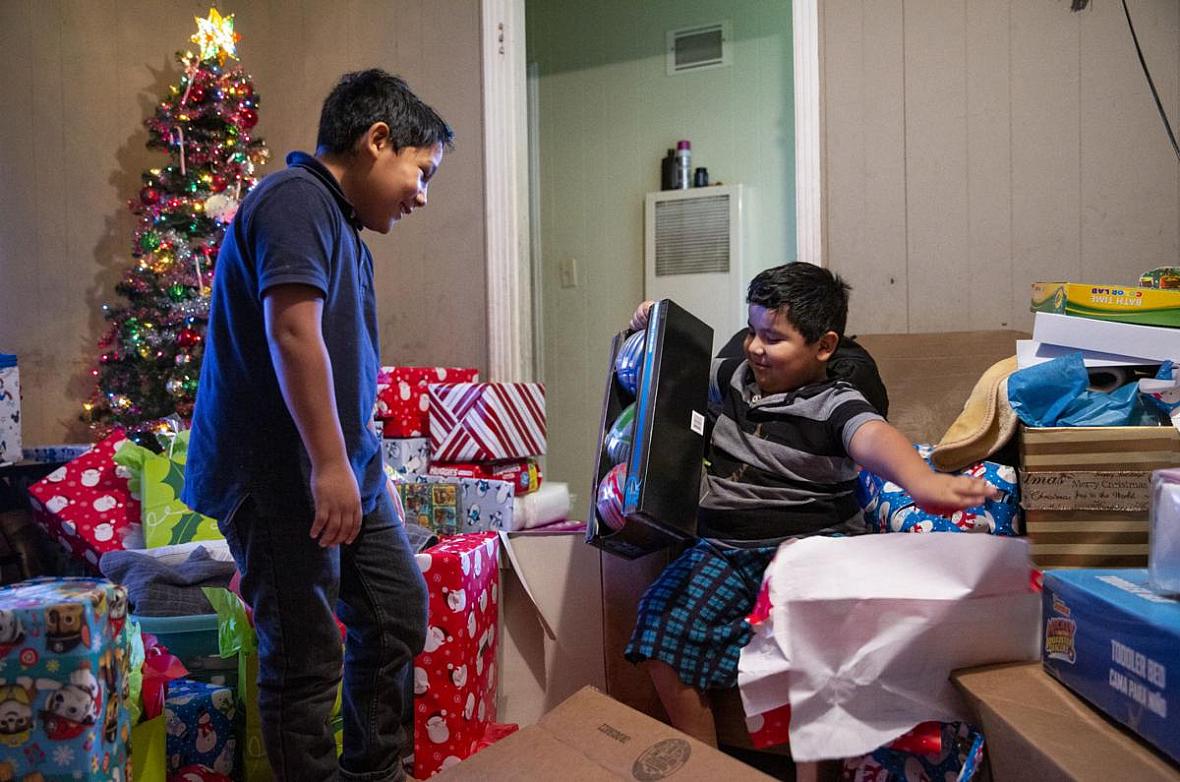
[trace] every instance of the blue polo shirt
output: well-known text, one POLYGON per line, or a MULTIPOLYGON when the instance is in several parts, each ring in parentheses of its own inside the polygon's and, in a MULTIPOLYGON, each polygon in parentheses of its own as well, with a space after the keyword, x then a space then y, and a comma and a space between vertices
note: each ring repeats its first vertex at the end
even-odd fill
POLYGON ((297 151, 287 156, 288 169, 267 176, 248 194, 225 234, 216 265, 182 499, 196 511, 224 520, 248 493, 262 512, 306 516, 314 507, 310 486, 310 459, 280 391, 265 331, 263 300, 270 287, 295 283, 315 287, 323 296, 322 333, 331 362, 336 403, 347 452, 359 486, 364 512, 372 511, 384 486, 379 440, 369 426, 375 399, 379 352, 372 255, 360 237, 357 216, 332 174, 314 157, 297 151))

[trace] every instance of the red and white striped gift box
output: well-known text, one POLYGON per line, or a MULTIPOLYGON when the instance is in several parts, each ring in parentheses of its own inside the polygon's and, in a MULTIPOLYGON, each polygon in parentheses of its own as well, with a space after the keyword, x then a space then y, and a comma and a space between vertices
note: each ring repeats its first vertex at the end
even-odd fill
POLYGON ((445 462, 484 461, 519 458, 544 454, 546 447, 546 422, 543 384, 535 383, 452 383, 429 385, 430 434, 433 460, 445 462))

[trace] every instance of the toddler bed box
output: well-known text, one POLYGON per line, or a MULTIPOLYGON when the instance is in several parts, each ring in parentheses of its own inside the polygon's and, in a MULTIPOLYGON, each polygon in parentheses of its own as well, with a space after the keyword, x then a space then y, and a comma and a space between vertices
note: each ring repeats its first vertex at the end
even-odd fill
POLYGON ((750 767, 612 699, 591 687, 584 687, 532 726, 526 727, 435 777, 441 781, 515 782, 519 780, 661 780, 667 778, 689 780, 721 780, 739 782, 772 779, 750 767))
POLYGON ((1161 596, 1148 589, 1146 569, 1120 569, 1116 570, 1066 570, 1045 572, 1043 597, 1044 637, 1043 661, 1047 671, 1087 701, 1180 763, 1180 601, 1161 596))

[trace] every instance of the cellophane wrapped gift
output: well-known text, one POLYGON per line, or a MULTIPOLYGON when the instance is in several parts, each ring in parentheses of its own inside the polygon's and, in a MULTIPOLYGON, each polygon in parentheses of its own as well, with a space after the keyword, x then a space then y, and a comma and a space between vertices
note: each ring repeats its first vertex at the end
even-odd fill
POLYGON ((90 780, 130 780, 127 743, 132 729, 129 711, 131 642, 125 589, 104 580, 82 578, 38 578, 0 589, 0 779, 90 780))

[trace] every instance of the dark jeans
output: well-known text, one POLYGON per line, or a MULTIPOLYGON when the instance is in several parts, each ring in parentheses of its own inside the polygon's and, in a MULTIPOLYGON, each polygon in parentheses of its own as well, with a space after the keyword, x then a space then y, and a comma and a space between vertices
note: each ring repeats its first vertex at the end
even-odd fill
POLYGON ((323 549, 310 536, 311 514, 274 516, 263 513, 248 496, 221 526, 242 575, 242 596, 254 609, 260 653, 259 694, 263 738, 269 759, 278 780, 354 780, 399 782, 405 777, 400 758, 412 751, 412 736, 405 727, 412 715, 412 659, 424 646, 427 609, 426 585, 389 497, 384 492, 374 511, 364 516, 360 533, 353 544, 323 549), (344 751, 338 762, 330 719, 343 664, 344 751), (335 612, 348 629, 344 651, 334 616, 335 612))

